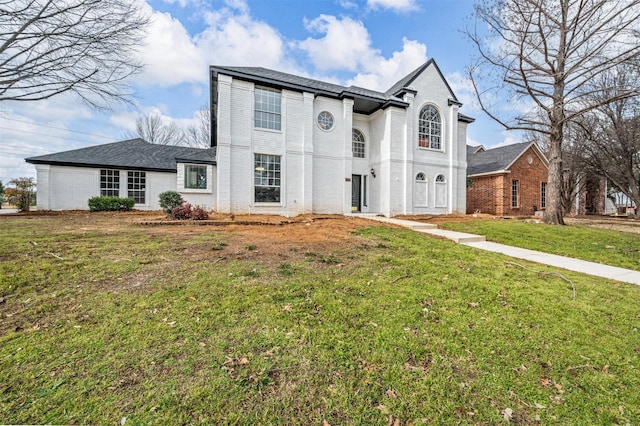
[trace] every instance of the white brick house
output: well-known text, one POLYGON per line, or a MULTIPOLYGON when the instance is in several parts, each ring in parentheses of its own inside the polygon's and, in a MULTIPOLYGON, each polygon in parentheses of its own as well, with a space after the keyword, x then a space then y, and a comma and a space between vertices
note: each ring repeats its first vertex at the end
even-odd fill
POLYGON ((275 214, 289 216, 307 213, 345 214, 355 212, 366 212, 386 215, 466 213, 466 127, 474 120, 459 113, 461 106, 434 61, 430 60, 382 93, 352 86, 346 87, 261 68, 211 66, 211 149, 201 149, 152 145, 138 139, 30 158, 26 161, 36 164, 38 176, 38 208, 43 210, 86 209, 88 198, 99 195, 134 196, 138 209, 159 209, 157 194, 167 190, 176 190, 191 202, 222 213, 275 214))
POLYGON ((474 120, 459 113, 460 104, 434 61, 430 60, 383 93, 355 87, 345 87, 261 68, 211 66, 212 143, 217 149, 217 189, 215 194, 217 211, 231 213, 269 213, 289 216, 307 213, 333 213, 370 212, 392 216, 402 214, 440 214, 466 211, 466 127, 474 120))

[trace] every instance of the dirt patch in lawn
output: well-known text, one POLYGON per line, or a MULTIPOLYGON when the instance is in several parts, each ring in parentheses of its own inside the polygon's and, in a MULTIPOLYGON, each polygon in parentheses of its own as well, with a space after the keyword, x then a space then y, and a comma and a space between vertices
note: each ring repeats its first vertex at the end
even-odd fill
POLYGON ((565 218, 565 222, 568 224, 572 224, 614 230, 618 231, 636 233, 640 234, 640 220, 622 217, 595 216, 591 217, 585 217, 565 218))

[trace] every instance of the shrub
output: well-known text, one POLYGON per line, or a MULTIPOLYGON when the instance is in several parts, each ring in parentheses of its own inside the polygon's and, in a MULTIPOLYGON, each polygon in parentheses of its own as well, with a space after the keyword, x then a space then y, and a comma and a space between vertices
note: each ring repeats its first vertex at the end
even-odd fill
POLYGON ((166 213, 171 214, 174 208, 179 207, 185 202, 179 193, 175 191, 165 191, 159 195, 159 203, 162 208, 166 213))
POLYGON ((34 178, 21 177, 10 181, 9 184, 14 185, 13 191, 4 190, 9 193, 8 200, 10 204, 14 205, 20 212, 29 211, 29 210, 33 200, 34 193, 34 189, 36 185, 34 178))
POLYGON ((93 212, 100 211, 128 211, 132 209, 134 205, 134 200, 130 198, 108 197, 103 196, 101 197, 93 197, 88 200, 89 210, 93 212))
POLYGON ((188 203, 184 203, 178 207, 174 207, 171 212, 171 218, 179 220, 204 220, 208 219, 208 214, 200 207, 192 207, 192 205, 188 203))

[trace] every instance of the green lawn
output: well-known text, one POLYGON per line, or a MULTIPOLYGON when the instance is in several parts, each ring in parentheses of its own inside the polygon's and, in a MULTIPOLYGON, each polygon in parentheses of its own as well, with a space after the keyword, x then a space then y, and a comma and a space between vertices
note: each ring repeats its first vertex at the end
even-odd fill
MULTIPOLYGON (((640 287, 562 271, 576 286, 577 298, 565 280, 509 265, 509 259, 406 230, 374 226, 360 228, 345 241, 315 245, 304 242, 265 247, 264 240, 228 227, 185 227, 177 233, 168 227, 143 227, 102 214, 0 220, 0 417, 0 423, 15 424, 269 424, 303 425, 408 424, 501 424, 509 417, 512 424, 640 424, 640 287)), ((526 264, 529 269, 552 271, 538 265, 526 264)), ((327 221, 316 221, 311 227, 321 228, 327 221)))
POLYGON ((640 233, 623 232, 580 225, 558 226, 527 222, 519 220, 485 220, 477 221, 439 224, 441 228, 470 233, 485 235, 487 240, 514 246, 581 259, 634 270, 640 270, 640 233))

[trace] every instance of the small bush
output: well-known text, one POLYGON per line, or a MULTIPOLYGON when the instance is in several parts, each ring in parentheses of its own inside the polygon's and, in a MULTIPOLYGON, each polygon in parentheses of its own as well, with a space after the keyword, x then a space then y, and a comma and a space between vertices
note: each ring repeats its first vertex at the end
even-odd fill
POLYGON ((192 207, 192 205, 188 203, 184 203, 178 207, 174 207, 171 211, 171 218, 179 220, 204 220, 208 219, 208 214, 200 207, 192 207))
POLYGON ((171 214, 174 208, 179 207, 185 202, 179 193, 175 191, 165 191, 159 195, 159 203, 162 208, 166 213, 171 214))
POLYGON ((100 211, 131 211, 134 205, 134 200, 130 198, 108 197, 91 197, 88 201, 89 210, 93 212, 100 211))

